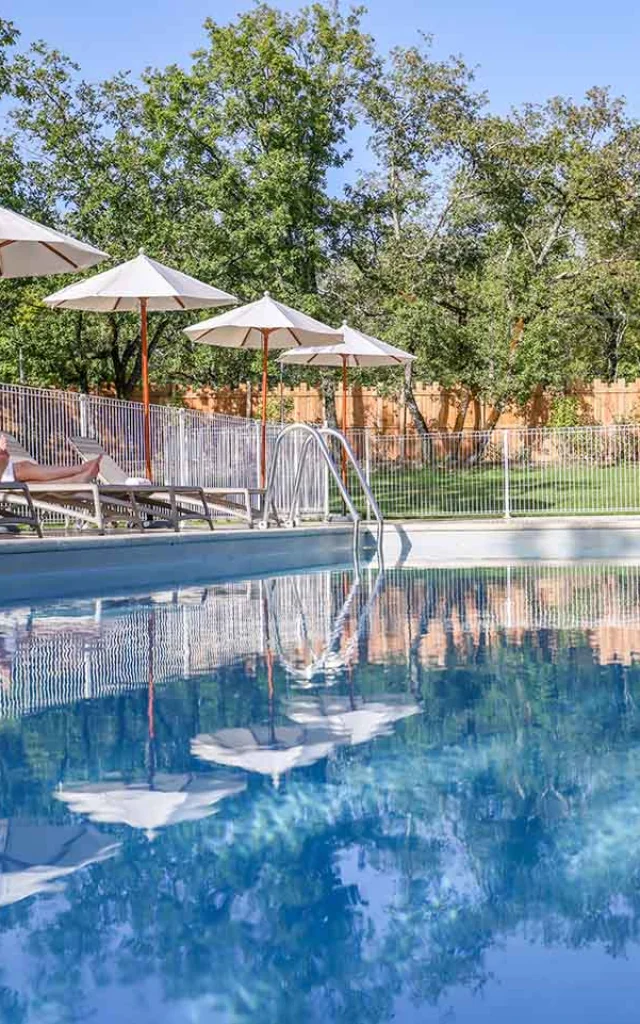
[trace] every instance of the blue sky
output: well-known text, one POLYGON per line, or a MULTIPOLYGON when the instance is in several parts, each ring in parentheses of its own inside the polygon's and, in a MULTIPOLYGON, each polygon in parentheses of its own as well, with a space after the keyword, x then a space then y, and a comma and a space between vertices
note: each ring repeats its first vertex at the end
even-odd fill
MULTIPOLYGON (((419 28, 435 34, 436 54, 461 53, 470 64, 478 66, 478 83, 489 91, 493 108, 501 112, 526 100, 539 101, 557 93, 578 97, 592 84, 609 84, 616 93, 626 95, 634 112, 640 114, 638 87, 638 62, 640 43, 640 5, 629 0, 554 0, 534 0, 525 4, 517 0, 434 0, 430 3, 413 0, 370 0, 366 25, 383 47, 412 42, 419 28)), ((124 67, 138 73, 147 66, 185 61, 202 40, 201 23, 207 15, 224 22, 252 4, 243 0, 112 0, 106 5, 87 0, 4 0, 1 13, 17 22, 25 40, 42 38, 64 50, 81 63, 87 77, 104 77, 124 67)), ((293 8, 300 4, 285 0, 279 6, 293 8)))

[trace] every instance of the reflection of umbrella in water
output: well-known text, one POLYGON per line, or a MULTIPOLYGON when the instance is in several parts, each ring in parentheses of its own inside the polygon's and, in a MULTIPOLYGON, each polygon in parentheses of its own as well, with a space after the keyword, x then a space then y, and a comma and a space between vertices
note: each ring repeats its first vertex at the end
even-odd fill
POLYGON ((202 734, 191 740, 191 753, 202 760, 248 771, 271 777, 276 787, 282 774, 296 768, 310 765, 328 756, 333 750, 336 738, 326 727, 310 729, 290 725, 280 726, 275 723, 275 697, 273 656, 271 644, 268 599, 265 585, 261 582, 263 640, 267 673, 268 724, 222 729, 212 734, 202 734))
POLYGON ((203 734, 194 738, 191 743, 192 754, 202 760, 248 771, 271 777, 277 787, 281 775, 295 768, 310 765, 326 757, 333 749, 338 738, 327 728, 309 728, 298 726, 269 726, 221 729, 212 734, 203 734))
POLYGON ((415 701, 397 695, 377 695, 374 699, 365 702, 362 698, 353 696, 310 699, 300 699, 290 702, 287 712, 288 717, 297 723, 311 728, 326 727, 339 737, 338 742, 356 745, 369 741, 378 736, 391 735, 395 722, 419 713, 422 709, 415 701))
POLYGON ((153 838, 159 828, 184 822, 200 820, 216 813, 216 804, 227 797, 237 795, 246 788, 246 782, 241 777, 221 774, 216 776, 206 775, 157 773, 153 779, 153 789, 148 783, 136 782, 128 784, 120 780, 83 784, 64 788, 54 795, 67 804, 72 811, 100 823, 126 824, 132 828, 144 830, 148 838, 153 838))
POLYGON ((148 629, 147 780, 128 783, 118 778, 91 783, 61 787, 55 796, 69 806, 71 810, 98 822, 120 823, 144 831, 149 839, 154 839, 159 828, 188 821, 196 821, 216 813, 216 804, 226 797, 238 794, 247 787, 244 779, 229 775, 205 775, 162 773, 156 772, 155 699, 154 668, 155 614, 152 610, 148 620, 148 629))
POLYGON ((116 853, 120 845, 114 838, 88 825, 64 825, 42 824, 32 819, 0 819, 0 906, 9 905, 51 888, 51 884, 90 864, 105 860, 116 853))

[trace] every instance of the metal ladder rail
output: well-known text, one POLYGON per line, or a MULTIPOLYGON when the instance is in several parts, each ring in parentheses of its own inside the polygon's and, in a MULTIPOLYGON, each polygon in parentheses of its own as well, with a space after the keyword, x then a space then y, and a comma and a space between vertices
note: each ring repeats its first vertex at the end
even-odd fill
POLYGON ((331 437, 338 441, 346 453, 347 457, 355 472, 371 512, 377 524, 377 547, 379 554, 382 552, 384 521, 380 508, 349 441, 343 433, 332 427, 326 426, 318 429, 322 437, 331 437))
POLYGON ((275 478, 280 450, 285 437, 296 432, 307 434, 301 453, 295 480, 291 507, 287 520, 288 525, 295 525, 295 509, 307 452, 314 440, 329 472, 333 476, 353 523, 354 530, 353 539, 353 547, 355 558, 358 554, 359 533, 361 518, 336 468, 325 441, 317 429, 305 424, 291 424, 278 434, 272 452, 261 520, 259 524, 260 528, 265 529, 269 527, 269 515, 272 510, 276 523, 280 522, 274 498, 275 478))
MULTIPOLYGON (((326 426, 321 428, 312 428, 321 438, 328 437, 334 438, 344 450, 348 460, 352 465, 363 491, 371 512, 377 523, 377 548, 380 558, 382 552, 384 520, 379 507, 350 444, 343 434, 334 428, 326 426)), ((297 522, 300 489, 307 452, 313 439, 308 436, 301 452, 293 490, 292 503, 289 518, 292 525, 297 522)), ((339 479, 340 489, 343 495, 346 489, 340 473, 339 479)), ((332 463, 335 467, 335 463, 327 446, 332 463)), ((337 467, 332 475, 337 479, 337 467)))
POLYGON ((382 550, 384 520, 372 492, 349 443, 342 433, 330 427, 317 428, 304 424, 293 424, 283 429, 277 438, 272 454, 269 476, 264 502, 261 528, 267 528, 270 509, 274 510, 274 518, 278 521, 273 492, 280 449, 285 436, 296 432, 306 435, 299 459, 287 521, 289 525, 296 525, 300 496, 300 490, 307 457, 311 446, 315 442, 329 472, 333 477, 350 516, 354 524, 354 549, 357 553, 361 518, 343 481, 326 442, 324 437, 333 437, 344 449, 348 460, 353 467, 371 511, 378 524, 377 549, 380 555, 382 550))

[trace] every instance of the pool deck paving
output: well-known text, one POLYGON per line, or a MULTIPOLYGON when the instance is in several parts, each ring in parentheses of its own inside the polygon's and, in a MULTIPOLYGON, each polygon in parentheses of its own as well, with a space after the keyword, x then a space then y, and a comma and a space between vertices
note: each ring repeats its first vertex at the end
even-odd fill
POLYGON ((502 519, 408 521, 385 523, 384 554, 386 563, 394 565, 509 564, 532 561, 571 562, 579 560, 640 561, 640 516, 619 516, 565 517, 538 517, 502 519))

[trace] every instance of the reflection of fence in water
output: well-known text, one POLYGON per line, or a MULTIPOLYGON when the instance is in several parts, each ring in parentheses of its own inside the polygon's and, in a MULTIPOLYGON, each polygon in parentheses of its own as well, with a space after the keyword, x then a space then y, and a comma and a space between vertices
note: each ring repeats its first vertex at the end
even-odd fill
POLYGON ((407 658, 412 650, 420 661, 442 663, 449 649, 464 645, 466 638, 490 637, 499 631, 510 630, 510 643, 518 644, 523 634, 540 630, 577 631, 588 633, 588 643, 600 652, 600 661, 619 660, 629 662, 640 653, 640 566, 617 566, 587 563, 573 566, 522 566, 507 568, 433 569, 417 571, 390 570, 386 573, 384 596, 373 606, 367 656, 373 661, 387 660, 391 657, 407 658))
MULTIPOLYGON (((219 667, 263 655, 268 642, 288 667, 304 670, 329 643, 354 579, 351 573, 319 573, 310 575, 170 592, 137 602, 83 602, 50 616, 26 611, 0 617, 0 717, 18 716, 72 702, 124 692, 148 684, 151 651, 154 682, 205 674, 219 667)), ((601 651, 601 660, 631 660, 640 649, 640 568, 586 564, 568 567, 557 566, 450 570, 390 570, 369 610, 365 642, 351 653, 374 663, 394 659, 407 662, 412 655, 425 662, 441 661, 447 650, 471 638, 510 629, 510 642, 519 643, 519 634, 542 629, 588 631, 590 644, 601 651)), ((357 634, 359 618, 374 586, 374 577, 365 572, 362 585, 340 624, 337 646, 343 650, 357 634)))
POLYGON ((147 685, 151 667, 155 683, 161 684, 173 678, 190 677, 259 653, 262 639, 260 604, 254 593, 248 594, 246 584, 201 593, 200 599, 177 600, 166 603, 124 603, 120 610, 97 602, 95 619, 74 617, 50 619, 37 616, 25 624, 0 624, 0 638, 3 642, 3 684, 0 690, 0 717, 25 715, 46 708, 90 698, 107 696, 147 685))
POLYGON ((151 667, 155 684, 204 674, 220 667, 264 655, 270 627, 277 629, 281 645, 294 653, 301 644, 303 618, 312 638, 323 636, 328 620, 329 574, 292 578, 226 584, 171 592, 137 601, 94 601, 69 605, 66 614, 10 613, 0 617, 0 717, 14 717, 81 700, 111 695, 147 685, 151 667))

